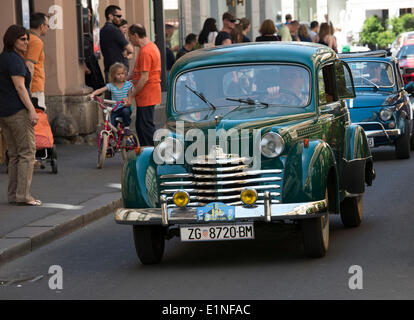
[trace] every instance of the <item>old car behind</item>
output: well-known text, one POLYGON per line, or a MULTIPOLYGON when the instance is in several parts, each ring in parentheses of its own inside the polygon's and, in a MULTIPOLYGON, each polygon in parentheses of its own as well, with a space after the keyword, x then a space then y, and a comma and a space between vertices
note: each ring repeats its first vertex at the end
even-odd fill
POLYGON ((341 55, 342 59, 348 63, 351 69, 353 75, 356 92, 356 98, 350 101, 349 108, 352 122, 361 125, 364 129, 367 135, 370 147, 374 147, 386 145, 395 145, 396 157, 402 159, 406 159, 410 157, 410 148, 414 148, 414 143, 412 135, 412 110, 408 94, 412 89, 412 83, 404 86, 398 64, 396 59, 387 55, 386 51, 377 51, 373 52, 348 54, 341 55))

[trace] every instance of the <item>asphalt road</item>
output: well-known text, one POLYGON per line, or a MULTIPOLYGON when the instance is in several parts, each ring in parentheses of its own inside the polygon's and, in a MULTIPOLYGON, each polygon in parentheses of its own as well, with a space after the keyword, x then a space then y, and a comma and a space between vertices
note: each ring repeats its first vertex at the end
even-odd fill
POLYGON ((116 225, 111 217, 107 217, 87 227, 0 268, 0 299, 193 299, 265 299, 414 299, 414 200, 412 195, 414 176, 414 152, 410 160, 396 160, 392 148, 374 149, 375 166, 377 177, 372 188, 367 189, 364 200, 364 222, 358 229, 344 229, 338 216, 331 217, 331 230, 330 247, 327 256, 321 259, 309 259, 304 257, 300 233, 291 233, 289 228, 266 229, 253 241, 188 244, 182 243, 176 238, 168 242, 163 263, 155 266, 142 266, 137 259, 133 244, 131 227, 116 225), (49 289, 49 267, 57 264, 63 269, 63 289, 53 290, 49 289), (349 281, 353 274, 349 273, 349 268, 355 265, 362 267, 362 289, 350 290, 349 281))

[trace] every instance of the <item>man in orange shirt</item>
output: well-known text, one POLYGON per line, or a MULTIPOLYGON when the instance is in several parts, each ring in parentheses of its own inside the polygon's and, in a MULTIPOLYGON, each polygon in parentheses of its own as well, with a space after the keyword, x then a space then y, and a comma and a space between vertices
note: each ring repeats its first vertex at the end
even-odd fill
POLYGON ((130 99, 135 97, 137 107, 136 128, 139 140, 142 146, 154 146, 154 142, 153 138, 155 130, 154 123, 154 110, 156 105, 161 103, 161 57, 160 52, 157 46, 147 38, 146 31, 144 27, 140 25, 132 25, 129 29, 129 38, 132 45, 140 48, 139 54, 137 58, 134 70, 133 81, 135 87, 129 95, 130 99))
POLYGON ((30 22, 30 39, 27 52, 25 56, 26 64, 32 75, 31 91, 32 97, 38 99, 38 105, 46 110, 44 88, 45 90, 45 76, 44 59, 45 61, 44 44, 40 37, 45 36, 49 28, 49 20, 47 15, 43 13, 35 13, 31 15, 30 22))

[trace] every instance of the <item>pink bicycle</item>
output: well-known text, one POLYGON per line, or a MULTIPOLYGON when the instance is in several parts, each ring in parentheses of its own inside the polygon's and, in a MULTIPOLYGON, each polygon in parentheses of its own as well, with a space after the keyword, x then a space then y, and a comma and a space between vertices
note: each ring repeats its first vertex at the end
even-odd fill
POLYGON ((118 102, 109 100, 105 100, 95 96, 94 99, 103 110, 105 117, 104 127, 99 134, 98 151, 98 159, 97 166, 99 169, 103 168, 106 158, 111 158, 115 156, 117 152, 121 152, 124 160, 125 161, 127 157, 127 153, 131 151, 136 151, 140 149, 140 145, 139 140, 136 134, 131 132, 125 134, 124 126, 121 118, 116 118, 117 127, 115 127, 111 122, 111 112, 115 111, 123 102, 118 102))

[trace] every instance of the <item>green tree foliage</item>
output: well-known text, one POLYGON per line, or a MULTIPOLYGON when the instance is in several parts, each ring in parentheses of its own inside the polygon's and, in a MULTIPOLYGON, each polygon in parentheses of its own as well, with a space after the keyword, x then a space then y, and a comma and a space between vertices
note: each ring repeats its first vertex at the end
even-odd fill
POLYGON ((378 48, 379 49, 387 48, 401 32, 414 31, 414 15, 410 14, 406 14, 398 18, 394 18, 389 22, 381 19, 376 16, 372 16, 365 20, 362 32, 360 34, 360 44, 367 45, 372 49, 378 48))

